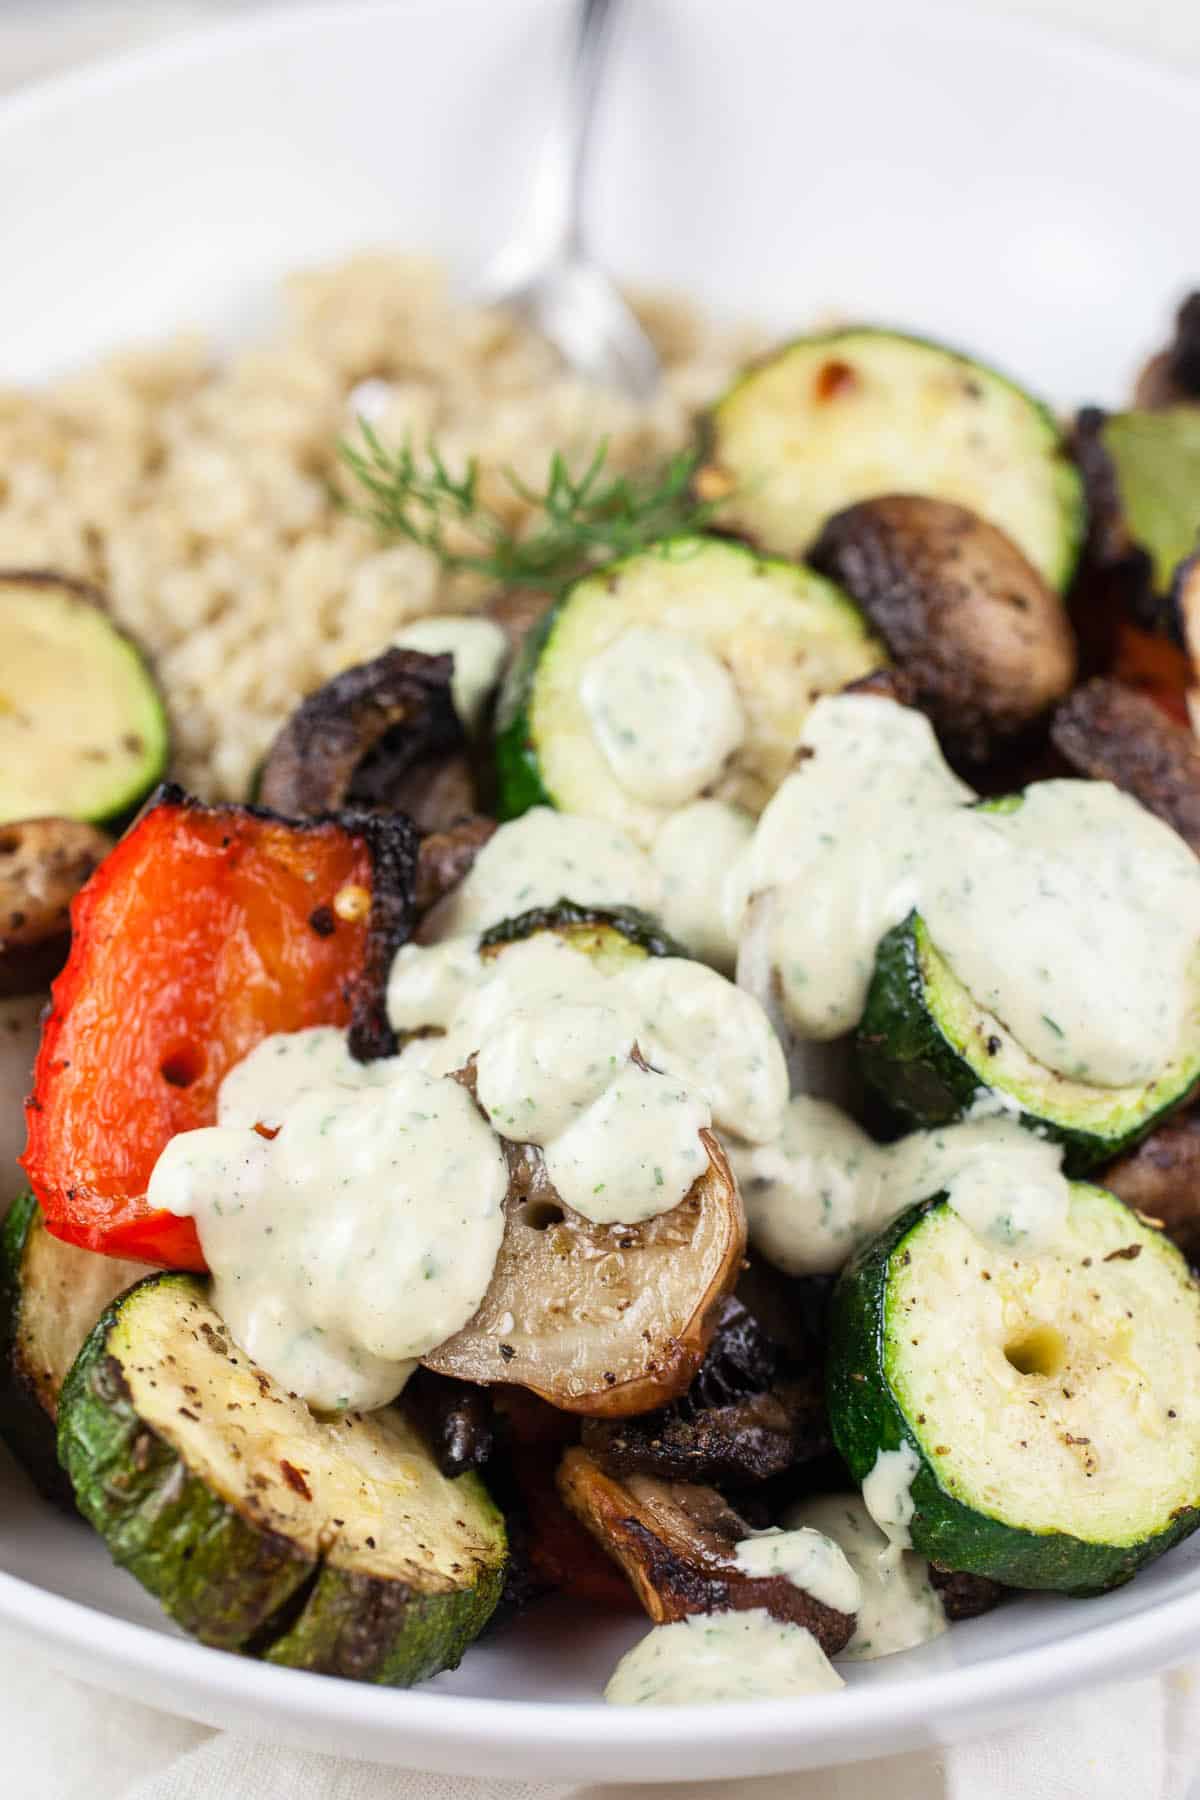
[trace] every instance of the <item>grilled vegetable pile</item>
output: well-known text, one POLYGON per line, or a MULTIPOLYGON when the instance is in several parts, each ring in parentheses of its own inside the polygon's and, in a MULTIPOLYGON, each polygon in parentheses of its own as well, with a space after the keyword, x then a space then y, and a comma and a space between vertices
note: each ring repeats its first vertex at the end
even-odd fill
POLYGON ((180 1626, 206 1644, 293 1667, 402 1687, 454 1666, 472 1641, 556 1590, 583 1607, 640 1608, 654 1628, 613 1679, 614 1701, 674 1693, 705 1660, 705 1692, 834 1691, 830 1663, 904 1650, 1024 1589, 1093 1596, 1128 1580, 1200 1524, 1200 1205, 1200 755, 1190 728, 1191 653, 1200 640, 1197 299, 1121 414, 1085 408, 1070 431, 1003 375, 951 349, 875 328, 797 339, 744 373, 698 425, 696 451, 635 482, 554 460, 541 529, 516 542, 467 469, 368 437, 346 457, 364 517, 455 567, 497 579, 475 618, 424 619, 307 698, 267 752, 251 804, 210 806, 167 785, 164 715, 148 666, 91 593, 39 572, 4 578, 0 619, 19 669, 55 668, 45 720, 21 712, 4 730, 57 737, 36 778, 0 793, 0 994, 27 1007, 54 977, 27 1104, 26 1180, 0 1242, 0 1434, 49 1497, 75 1507, 180 1626), (97 696, 68 721, 62 694, 97 696))

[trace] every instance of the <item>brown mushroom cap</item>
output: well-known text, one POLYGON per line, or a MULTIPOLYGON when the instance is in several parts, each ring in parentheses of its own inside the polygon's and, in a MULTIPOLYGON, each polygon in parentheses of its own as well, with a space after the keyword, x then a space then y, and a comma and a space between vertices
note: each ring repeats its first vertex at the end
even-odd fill
POLYGON ((1200 1264, 1200 1109, 1193 1106, 1167 1120, 1132 1150, 1107 1167, 1096 1178, 1097 1182, 1135 1209, 1160 1225, 1193 1265, 1200 1264))
POLYGON ((745 1246, 745 1214, 723 1150, 712 1133, 703 1132, 710 1166, 677 1208, 639 1225, 596 1225, 564 1205, 546 1174, 540 1153, 532 1145, 506 1144, 510 1173, 504 1236, 491 1283, 478 1311, 465 1328, 421 1360, 439 1373, 485 1384, 504 1382, 528 1388, 561 1410, 602 1417, 626 1416, 662 1406, 687 1388, 706 1354, 721 1300, 734 1284, 745 1246))
POLYGON ((1140 373, 1135 386, 1134 404, 1141 409, 1154 410, 1175 405, 1200 403, 1200 292, 1192 292, 1183 302, 1176 313, 1174 337, 1167 348, 1150 358, 1140 373))
POLYGON ((420 845, 417 870, 416 905, 419 915, 427 912, 459 884, 473 865, 480 851, 497 829, 495 821, 483 815, 474 814, 424 837, 420 845))
POLYGON ((1075 772, 1086 777, 1111 782, 1166 822, 1200 855, 1200 744, 1189 730, 1168 717, 1152 699, 1113 680, 1100 676, 1074 690, 1054 712, 1050 733, 1053 746, 1075 772))
POLYGON ((46 986, 63 964, 69 943, 69 904, 111 847, 110 840, 91 825, 65 818, 38 818, 0 824, 0 998, 33 993, 46 986))
POLYGON ((828 1656, 842 1650, 854 1631, 854 1616, 826 1606, 785 1576, 751 1576, 733 1558, 736 1545, 751 1534, 746 1521, 711 1487, 661 1481, 638 1473, 619 1480, 605 1471, 585 1449, 568 1449, 559 1467, 558 1486, 564 1501, 628 1577, 643 1607, 656 1624, 717 1611, 765 1609, 779 1620, 809 1629, 828 1656))
POLYGON ((916 704, 928 714, 942 738, 969 760, 984 760, 997 740, 1021 732, 1069 690, 1075 673, 1075 643, 1063 604, 1013 542, 996 527, 961 506, 929 497, 896 495, 863 502, 833 515, 810 554, 813 565, 851 595, 883 638, 900 671, 912 681, 916 704))
POLYGON ((722 1302, 713 1339, 700 1369, 686 1393, 668 1406, 635 1418, 585 1421, 581 1440, 611 1475, 641 1473, 667 1480, 742 1486, 767 1481, 799 1465, 824 1460, 833 1450, 824 1397, 821 1338, 810 1340, 804 1328, 803 1306, 813 1304, 805 1284, 747 1264, 736 1292, 722 1302), (741 1296, 758 1270, 767 1279, 753 1283, 759 1296, 774 1281, 788 1292, 783 1304, 791 1309, 779 1342, 741 1296))
POLYGON ((393 648, 373 660, 344 671, 305 698, 278 733, 260 773, 259 797, 263 805, 290 817, 320 815, 351 807, 405 812, 421 830, 436 830, 475 809, 474 782, 466 756, 466 740, 451 699, 452 658, 393 648))

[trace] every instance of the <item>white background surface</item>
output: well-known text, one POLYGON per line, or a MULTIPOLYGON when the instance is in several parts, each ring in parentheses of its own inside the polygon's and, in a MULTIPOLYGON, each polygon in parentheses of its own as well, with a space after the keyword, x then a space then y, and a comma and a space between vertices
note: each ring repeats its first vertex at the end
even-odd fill
MULTIPOLYGON (((4 1673, 0 1711, 0 1796, 8 1800, 214 1800, 374 1800, 419 1794, 467 1800, 473 1784, 447 1779, 429 1786, 408 1786, 406 1777, 277 1752, 254 1753, 243 1742, 212 1740, 202 1729, 89 1691, 55 1674, 23 1645, 0 1637, 4 1673)), ((1064 1800, 1075 1794, 1183 1799, 1196 1763, 1193 1719, 1200 1707, 1186 1675, 1091 1695, 1057 1708, 1054 1718, 1037 1720, 946 1760, 918 1755, 847 1769, 827 1777, 793 1777, 722 1788, 752 1800, 847 1800, 851 1795, 884 1793, 889 1800, 946 1795, 952 1800, 1064 1800)), ((0 85, 10 85, 116 45, 162 36, 203 19, 282 0, 0 0, 0 85)), ((960 0, 960 4, 1052 20, 1124 49, 1200 69, 1200 2, 1194 0, 960 0)), ((575 1789, 578 1799, 599 1800, 611 1790, 575 1789)), ((716 1788, 686 1790, 715 1800, 716 1788)), ((658 1789, 677 1799, 685 1790, 658 1789)))

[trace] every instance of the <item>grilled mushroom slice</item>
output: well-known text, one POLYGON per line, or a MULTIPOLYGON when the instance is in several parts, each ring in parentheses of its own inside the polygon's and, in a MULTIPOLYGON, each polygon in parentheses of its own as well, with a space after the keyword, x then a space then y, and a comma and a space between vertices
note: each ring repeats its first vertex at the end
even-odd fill
POLYGON ((640 1473, 674 1481, 709 1482, 722 1487, 764 1482, 796 1466, 828 1456, 833 1449, 824 1404, 822 1369, 814 1357, 804 1369, 786 1367, 787 1356, 737 1295, 725 1298, 707 1356, 687 1393, 667 1407, 632 1419, 585 1421, 582 1441, 612 1475, 640 1473))
POLYGON ((1074 771, 1089 778, 1110 781, 1166 822, 1200 854, 1200 745, 1189 730, 1168 717, 1152 699, 1112 680, 1098 676, 1075 690, 1056 708, 1051 727, 1051 742, 1074 771))
POLYGON ((737 1565, 734 1555, 737 1544, 751 1534, 746 1521, 711 1487, 669 1482, 635 1474, 620 1481, 607 1474, 585 1449, 571 1449, 564 1455, 557 1481, 565 1503, 624 1570, 645 1610, 656 1624, 672 1622, 692 1614, 734 1610, 766 1609, 777 1619, 809 1629, 828 1656, 842 1650, 853 1632, 854 1616, 825 1605, 784 1576, 753 1576, 737 1565))
POLYGON ((947 1620, 956 1622, 979 1616, 993 1609, 1011 1590, 987 1577, 964 1571, 951 1571, 935 1563, 929 1563, 929 1581, 940 1597, 942 1608, 947 1620))
POLYGON ((491 1456, 494 1442, 492 1397, 485 1388, 437 1375, 427 1369, 417 1368, 405 1388, 405 1406, 417 1420, 441 1473, 450 1478, 484 1466, 491 1456))
POLYGON ((1151 358, 1140 372, 1135 389, 1134 403, 1138 408, 1155 409, 1176 405, 1200 403, 1200 292, 1193 292, 1184 299, 1176 314, 1174 338, 1168 347, 1151 358))
POLYGON ((35 818, 0 825, 0 998, 33 993, 45 987, 63 965, 69 944, 69 903, 110 849, 110 840, 92 825, 66 818, 35 818))
POLYGON ((496 830, 495 821, 480 814, 474 814, 459 820, 445 829, 431 832, 420 842, 416 881, 416 906, 419 914, 427 912, 466 876, 480 851, 496 830))
POLYGON ((1167 1120, 1134 1149, 1110 1164, 1096 1180, 1141 1214, 1159 1224, 1194 1266, 1200 1266, 1200 1108, 1192 1107, 1167 1120))
POLYGON ((1070 688, 1075 672, 1075 644, 1062 602, 1012 540, 982 517, 948 501, 913 495, 892 495, 852 505, 828 520, 810 555, 814 565, 851 595, 883 638, 896 664, 912 683, 915 703, 928 714, 944 741, 972 760, 984 760, 996 742, 1024 730, 1070 688))
POLYGON ((427 1368, 482 1385, 506 1381, 529 1389, 564 1411, 603 1417, 627 1416, 665 1404, 687 1388, 702 1361, 715 1325, 720 1301, 733 1285, 745 1246, 745 1220, 736 1186, 718 1139, 703 1132, 710 1167, 679 1206, 640 1225, 595 1225, 564 1205, 547 1176, 540 1152, 532 1145, 506 1144, 510 1173, 504 1237, 491 1284, 479 1310, 465 1328, 423 1359, 427 1368))
POLYGON ((259 798, 264 806, 289 816, 319 815, 347 807, 406 812, 422 831, 437 831, 475 808, 474 782, 466 755, 466 740, 451 699, 452 658, 393 648, 373 660, 348 669, 308 696, 285 723, 271 748, 260 775, 259 798))

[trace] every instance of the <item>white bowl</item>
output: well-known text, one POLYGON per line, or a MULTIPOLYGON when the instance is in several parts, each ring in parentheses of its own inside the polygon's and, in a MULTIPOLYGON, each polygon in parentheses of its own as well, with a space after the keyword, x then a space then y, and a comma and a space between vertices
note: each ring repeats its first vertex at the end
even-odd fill
MULTIPOLYGON (((841 0, 836 8, 798 8, 784 0, 643 0, 631 9, 604 111, 588 235, 613 269, 788 328, 827 310, 894 322, 976 348, 1058 402, 1117 399, 1186 282, 1200 88, 1027 27, 942 9, 926 0, 841 0)), ((551 0, 416 0, 357 4, 269 13, 67 78, 0 107, 0 378, 34 379, 116 342, 195 322, 238 336, 260 323, 272 280, 286 269, 366 244, 428 246, 469 267, 515 223, 569 20, 551 0)), ((863 1757, 973 1732, 1066 1689, 1177 1661, 1200 1642, 1200 1539, 1099 1601, 1022 1599, 913 1653, 852 1668, 844 1695, 701 1711, 604 1710, 600 1684, 640 1625, 550 1607, 420 1691, 398 1694, 253 1664, 184 1642, 85 1530, 37 1503, 16 1470, 0 1466, 0 1612, 82 1677, 175 1711, 323 1750, 463 1773, 622 1780, 740 1776, 863 1757)))

